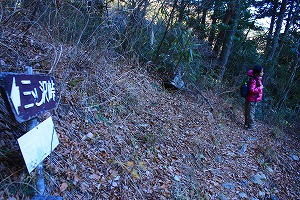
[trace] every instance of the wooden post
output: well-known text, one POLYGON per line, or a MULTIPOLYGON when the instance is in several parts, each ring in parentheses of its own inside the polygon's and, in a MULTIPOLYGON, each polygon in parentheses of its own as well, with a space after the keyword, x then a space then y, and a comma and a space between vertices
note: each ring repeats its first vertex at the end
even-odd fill
MULTIPOLYGON (((43 165, 41 162, 37 167, 37 180, 36 184, 38 193, 41 195, 43 195, 45 191, 45 186, 43 169, 43 165)), ((38 124, 38 120, 37 118, 33 118, 27 122, 27 131, 29 131, 36 127, 38 124)), ((33 74, 33 70, 31 66, 27 66, 27 74, 31 75, 33 74)))
MULTIPOLYGON (((63 198, 59 196, 52 196, 44 195, 46 186, 45 187, 44 174, 43 163, 41 162, 37 167, 37 178, 36 185, 38 193, 31 199, 34 200, 63 200, 63 198)), ((29 131, 38 126, 38 120, 36 117, 32 119, 28 121, 27 122, 27 131, 29 131)), ((27 73, 31 75, 33 74, 33 70, 31 66, 28 66, 27 69, 27 73)))

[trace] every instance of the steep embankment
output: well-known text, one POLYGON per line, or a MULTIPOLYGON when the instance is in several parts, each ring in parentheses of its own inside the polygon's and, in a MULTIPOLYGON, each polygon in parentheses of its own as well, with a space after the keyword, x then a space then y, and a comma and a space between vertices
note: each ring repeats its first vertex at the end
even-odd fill
MULTIPOLYGON (((60 47, 43 41, 37 41, 32 38, 21 39, 15 36, 12 41, 25 41, 23 49, 8 42, 4 45, 20 53, 26 48, 26 59, 35 58, 35 70, 41 73, 52 69, 58 84, 59 106, 51 113, 59 136, 60 143, 51 156, 44 161, 47 192, 52 195, 59 195, 67 199, 261 199, 265 198, 276 199, 299 199, 299 142, 290 135, 286 135, 273 127, 258 122, 258 129, 254 131, 246 131, 242 129, 243 115, 241 105, 216 96, 211 92, 202 92, 212 105, 213 111, 202 96, 183 91, 177 92, 168 92, 161 87, 160 80, 154 78, 137 63, 131 63, 110 52, 88 52, 65 46, 60 47)), ((1 166, 1 174, 8 175, 1 182, 0 198, 25 196, 24 194, 14 193, 10 186, 19 183, 33 182, 35 173, 28 175, 24 166, 17 173, 7 169, 7 164, 3 162, 1 166), (13 178, 10 178, 12 174, 19 174, 13 178)), ((2 71, 13 69, 8 60, 2 58, 5 67, 1 67, 2 71)), ((15 58, 2 44, 3 51, 8 57, 15 58)))

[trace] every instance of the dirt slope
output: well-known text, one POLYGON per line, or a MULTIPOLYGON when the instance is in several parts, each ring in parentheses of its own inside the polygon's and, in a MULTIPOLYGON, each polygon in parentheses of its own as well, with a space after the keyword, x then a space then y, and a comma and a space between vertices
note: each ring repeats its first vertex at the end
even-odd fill
MULTIPOLYGON (((61 196, 65 199, 300 199, 299 141, 290 134, 286 134, 274 127, 258 122, 258 128, 254 131, 246 131, 242 129, 243 115, 239 100, 232 101, 216 96, 211 92, 203 92, 204 96, 182 91, 168 92, 161 87, 161 81, 144 70, 147 66, 141 66, 137 63, 132 63, 111 52, 90 52, 71 47, 38 40, 34 38, 6 35, 1 40, 5 45, 1 45, 1 71, 17 71, 14 64, 15 54, 10 49, 20 53, 19 60, 24 61, 32 59, 36 73, 45 73, 52 69, 57 82, 59 106, 51 112, 56 128, 60 143, 51 156, 44 161, 47 194, 61 196), (213 105, 213 111, 205 98, 213 105), (21 42, 23 46, 15 45, 21 42)), ((34 187, 35 174, 28 174, 24 165, 12 167, 14 162, 1 161, 0 199, 29 199, 34 187), (31 186, 24 189, 24 185, 31 186)), ((0 148, 8 147, 8 143, 2 142, 0 148)))

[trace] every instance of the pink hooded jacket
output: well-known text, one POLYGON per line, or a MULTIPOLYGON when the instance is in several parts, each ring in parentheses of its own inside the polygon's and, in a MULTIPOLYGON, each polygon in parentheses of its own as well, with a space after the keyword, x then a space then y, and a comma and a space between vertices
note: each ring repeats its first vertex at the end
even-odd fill
POLYGON ((248 76, 252 77, 249 82, 249 93, 246 98, 247 101, 250 102, 260 102, 262 99, 263 94, 263 90, 262 77, 258 76, 254 76, 253 71, 254 70, 249 70, 247 73, 248 76))

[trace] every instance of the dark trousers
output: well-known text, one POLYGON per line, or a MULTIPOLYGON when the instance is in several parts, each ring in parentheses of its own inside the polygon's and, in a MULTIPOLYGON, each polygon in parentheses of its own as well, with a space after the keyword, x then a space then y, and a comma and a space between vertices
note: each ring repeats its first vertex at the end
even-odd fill
POLYGON ((246 101, 245 104, 245 126, 251 128, 253 128, 255 125, 255 121, 254 119, 255 115, 255 111, 257 104, 257 102, 250 102, 246 101))

